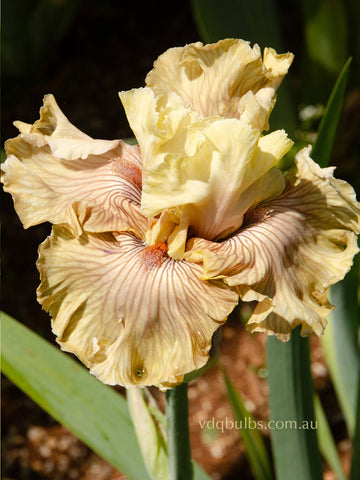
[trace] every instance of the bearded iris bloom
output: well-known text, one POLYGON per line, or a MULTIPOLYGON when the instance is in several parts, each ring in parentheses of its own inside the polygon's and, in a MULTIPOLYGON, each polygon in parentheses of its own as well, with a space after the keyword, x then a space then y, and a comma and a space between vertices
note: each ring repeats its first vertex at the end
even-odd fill
POLYGON ((293 328, 301 324, 301 335, 322 334, 331 307, 327 299, 328 288, 343 278, 357 252, 356 235, 360 230, 360 209, 351 186, 333 176, 333 168, 322 169, 310 159, 310 146, 296 155, 297 174, 284 177, 276 165, 293 145, 283 130, 263 135, 276 99, 276 92, 292 61, 292 54, 278 55, 273 49, 266 49, 262 58, 258 47, 239 40, 225 40, 213 45, 194 44, 169 50, 158 58, 143 88, 119 93, 129 121, 138 142, 138 146, 130 146, 121 141, 94 140, 75 128, 62 113, 51 95, 45 97, 39 120, 32 125, 16 122, 21 135, 6 142, 7 160, 2 168, 4 189, 12 194, 16 210, 25 228, 46 221, 53 223, 52 233, 39 248, 38 268, 42 280, 37 292, 39 301, 52 318, 52 328, 62 349, 74 353, 104 383, 131 386, 155 385, 164 390, 182 382, 184 374, 200 368, 207 362, 213 334, 240 300, 258 302, 248 324, 250 330, 274 334, 281 340, 288 339, 293 328))

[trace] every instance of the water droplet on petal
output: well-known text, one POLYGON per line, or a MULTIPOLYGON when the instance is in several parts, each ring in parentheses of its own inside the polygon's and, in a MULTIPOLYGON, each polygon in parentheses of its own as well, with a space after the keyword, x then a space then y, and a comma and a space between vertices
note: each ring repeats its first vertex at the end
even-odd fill
POLYGON ((142 366, 140 366, 135 369, 135 373, 136 377, 140 379, 141 378, 143 378, 146 372, 145 368, 142 366))

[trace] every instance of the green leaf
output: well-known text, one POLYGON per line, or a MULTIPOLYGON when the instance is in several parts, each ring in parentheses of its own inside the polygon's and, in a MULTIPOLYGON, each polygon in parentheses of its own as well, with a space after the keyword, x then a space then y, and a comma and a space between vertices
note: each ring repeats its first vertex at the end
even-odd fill
POLYGON ((342 0, 334 0, 330 1, 318 0, 302 0, 301 2, 304 18, 305 38, 308 56, 313 61, 329 72, 338 73, 346 59, 347 55, 348 32, 344 5, 342 0))
MULTIPOLYGON (((355 424, 355 410, 359 364, 357 338, 359 326, 359 308, 357 299, 359 256, 354 259, 356 263, 351 271, 342 282, 335 285, 331 288, 331 299, 336 308, 331 316, 322 338, 322 342, 327 362, 337 395, 344 414, 349 432, 353 435, 355 424)), ((326 107, 325 113, 319 128, 318 136, 312 151, 312 158, 324 168, 328 165, 331 151, 335 138, 336 129, 339 121, 351 60, 350 58, 344 66, 334 87, 326 107)))
POLYGON ((124 138, 123 141, 128 144, 131 145, 137 145, 137 139, 134 137, 127 137, 129 138, 124 138))
POLYGON ((324 411, 321 404, 319 397, 315 394, 314 401, 315 415, 317 423, 317 433, 319 444, 320 450, 323 456, 327 461, 329 465, 335 473, 338 480, 346 480, 346 477, 342 469, 341 461, 340 461, 337 450, 329 425, 324 411))
POLYGON ((32 2, 25 0, 13 0, 9 2, 3 2, 3 16, 2 49, 3 58, 6 74, 10 76, 39 77, 47 66, 47 62, 55 54, 59 42, 63 39, 75 18, 81 5, 81 0, 63 0, 59 1, 39 0, 32 2))
POLYGON ((245 406, 239 394, 224 371, 223 374, 227 390, 228 397, 230 401, 237 423, 244 426, 241 430, 241 434, 249 461, 256 480, 269 480, 273 478, 271 466, 262 437, 259 431, 256 427, 257 423, 245 406))
POLYGON ((360 477, 360 373, 359 371, 358 381, 357 404, 357 411, 355 431, 353 446, 352 459, 351 469, 350 476, 350 480, 358 480, 360 477))
POLYGON ((345 64, 341 72, 333 89, 327 104, 324 115, 320 124, 316 141, 313 147, 311 157, 322 167, 326 167, 329 163, 332 149, 335 139, 336 131, 338 124, 342 107, 343 99, 350 67, 351 59, 350 57, 345 64))
POLYGON ((0 150, 0 162, 1 164, 5 162, 7 158, 7 156, 5 151, 2 147, 0 150))
MULTIPOLYGON (((261 48, 270 47, 275 48, 278 52, 283 50, 281 35, 281 27, 279 19, 277 4, 276 0, 253 0, 249 2, 242 0, 193 0, 192 4, 195 22, 202 38, 207 43, 212 43, 225 38, 239 38, 259 44, 261 48)), ((291 93, 285 81, 280 88, 281 92, 271 117, 271 129, 275 130, 285 128, 292 137, 297 127, 297 116, 291 93)))
POLYGON ((133 479, 150 479, 143 463, 125 399, 113 390, 102 384, 83 367, 40 337, 7 315, 2 312, 1 316, 2 332, 2 367, 3 373, 46 411, 70 430, 87 445, 121 472, 133 479))
POLYGON ((358 343, 360 310, 357 297, 359 265, 360 261, 360 257, 358 254, 354 260, 354 264, 351 270, 346 276, 343 281, 335 285, 331 289, 330 300, 336 306, 329 319, 328 324, 322 337, 322 343, 327 363, 337 396, 346 421, 347 426, 350 436, 354 436, 356 417, 358 380, 360 373, 359 348, 358 343))
POLYGON ((267 362, 269 387, 270 421, 274 427, 271 431, 271 438, 275 463, 276 476, 277 480, 322 480, 322 473, 321 458, 319 453, 316 435, 316 423, 314 418, 313 395, 313 390, 310 366, 309 341, 305 338, 300 337, 300 326, 293 331, 291 339, 284 344, 274 337, 269 337, 267 341, 267 362))
POLYGON ((300 0, 299 5, 302 12, 302 20, 304 43, 302 54, 299 58, 302 64, 302 74, 301 91, 302 103, 306 104, 325 103, 333 86, 334 81, 350 54, 349 45, 353 52, 353 42, 351 42, 351 28, 346 13, 346 7, 344 0, 300 0))
MULTIPOLYGON (((116 468, 133 480, 150 480, 143 462, 126 401, 123 397, 91 376, 84 367, 30 330, 6 314, 1 312, 2 347, 1 356, 3 373, 46 411, 70 430, 87 445, 116 468)), ((195 480, 209 480, 208 476, 196 465, 194 465, 195 480)))
POLYGON ((132 388, 127 390, 127 396, 128 404, 131 416, 141 450, 144 462, 150 475, 153 480, 170 480, 169 463, 167 452, 167 447, 165 437, 165 428, 156 418, 162 415, 159 410, 156 416, 151 413, 157 409, 156 403, 147 389, 132 388))
POLYGON ((245 2, 242 0, 223 0, 220 2, 217 0, 193 0, 192 4, 193 6, 194 17, 200 33, 205 42, 209 43, 216 42, 224 38, 242 38, 253 43, 257 43, 263 48, 271 45, 274 49, 280 49, 281 45, 281 40, 279 19, 276 2, 273 0, 254 0, 251 2, 245 2))

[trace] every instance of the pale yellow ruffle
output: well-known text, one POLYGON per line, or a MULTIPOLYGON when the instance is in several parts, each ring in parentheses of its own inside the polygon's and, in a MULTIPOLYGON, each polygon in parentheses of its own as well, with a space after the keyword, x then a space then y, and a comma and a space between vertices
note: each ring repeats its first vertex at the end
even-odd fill
POLYGON ((264 331, 286 341, 295 326, 302 325, 302 334, 321 334, 332 307, 327 300, 327 289, 345 276, 357 251, 356 236, 360 231, 360 209, 350 184, 334 178, 332 168, 322 169, 311 160, 309 147, 296 156, 298 171, 296 180, 285 179, 275 165, 293 144, 282 129, 263 136, 276 98, 276 92, 292 61, 292 54, 278 55, 273 49, 265 49, 263 59, 259 48, 241 40, 228 39, 212 45, 193 44, 169 50, 159 57, 147 78, 147 87, 119 93, 139 146, 128 146, 122 141, 94 140, 71 125, 50 95, 45 97, 39 120, 32 125, 16 122, 21 134, 6 143, 8 159, 2 167, 4 189, 13 195, 15 207, 25 227, 46 221, 54 224, 52 234, 40 247, 38 265, 41 277, 38 300, 51 315, 53 330, 62 349, 72 352, 104 383, 143 387, 153 385, 165 390, 181 383, 185 374, 206 365, 213 335, 240 299, 258 302, 247 327, 252 331, 264 331))
POLYGON ((177 230, 169 240, 169 254, 174 258, 181 259, 185 247, 186 229, 191 227, 194 234, 200 237, 211 239, 222 237, 235 231, 241 226, 244 213, 252 206, 264 199, 280 193, 285 188, 281 173, 273 168, 293 144, 282 129, 265 136, 242 119, 214 117, 202 118, 188 107, 184 106, 174 94, 162 94, 157 97, 149 87, 125 92, 120 92, 120 96, 131 126, 138 140, 143 159, 144 167, 142 201, 142 211, 149 216, 155 216, 170 209, 172 217, 178 218, 175 222, 177 230), (177 232, 182 237, 180 242, 177 232))
POLYGON ((213 44, 204 45, 199 42, 180 47, 169 49, 154 62, 154 69, 146 76, 146 83, 158 95, 165 91, 176 93, 195 111, 204 117, 219 115, 228 118, 237 118, 242 117, 254 127, 261 131, 268 128, 268 119, 275 103, 277 90, 288 70, 293 60, 293 55, 289 53, 279 55, 272 49, 266 48, 262 59, 260 49, 257 44, 251 49, 249 42, 238 39, 226 39, 213 44))
POLYGON ((258 301, 257 305, 248 323, 249 330, 274 334, 282 340, 288 339, 294 326, 302 324, 302 336, 314 332, 320 336, 326 324, 326 317, 332 309, 327 299, 328 288, 342 279, 351 267, 354 255, 358 252, 356 237, 360 230, 360 206, 350 185, 333 177, 333 168, 322 169, 309 158, 310 148, 305 148, 295 157, 298 170, 296 182, 288 187, 283 194, 248 211, 241 229, 238 233, 220 243, 216 243, 197 238, 189 240, 185 260, 203 264, 203 279, 221 279, 229 286, 236 289, 243 301, 258 301))
POLYGON ((25 228, 48 221, 54 224, 68 224, 76 234, 80 235, 84 229, 88 231, 107 231, 131 228, 144 234, 148 227, 149 221, 140 212, 142 172, 142 163, 138 146, 130 146, 121 141, 95 140, 84 134, 70 124, 57 105, 53 96, 47 95, 44 99, 44 105, 40 111, 40 119, 32 125, 16 122, 21 132, 19 136, 6 142, 5 147, 8 158, 1 167, 4 190, 12 194, 16 210, 25 228))
POLYGON ((167 257, 165 247, 147 247, 141 239, 130 233, 119 234, 116 238, 111 234, 85 234, 76 239, 69 230, 55 225, 51 236, 40 247, 38 265, 41 277, 41 284, 38 290, 38 300, 51 315, 53 330, 62 349, 76 354, 102 382, 113 385, 136 386, 155 385, 165 390, 182 382, 184 374, 201 367, 207 362, 213 333, 223 323, 238 301, 238 295, 219 282, 213 281, 205 282, 199 279, 201 269, 198 265, 185 262, 176 262, 167 257))

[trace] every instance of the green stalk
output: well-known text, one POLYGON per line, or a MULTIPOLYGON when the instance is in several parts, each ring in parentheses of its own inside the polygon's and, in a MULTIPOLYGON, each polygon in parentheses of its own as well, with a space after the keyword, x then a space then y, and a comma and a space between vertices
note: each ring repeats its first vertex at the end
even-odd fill
POLYGON ((355 432, 353 443, 352 462, 351 469, 350 480, 358 480, 360 477, 360 375, 359 373, 358 380, 357 403, 356 419, 355 432))
POLYGON ((166 411, 167 433, 168 454, 170 469, 170 476, 171 480, 193 480, 193 471, 191 461, 191 457, 189 435, 188 410, 187 383, 184 383, 166 392, 166 411))
POLYGON ((309 340, 299 336, 299 327, 293 331, 291 339, 286 343, 282 343, 275 338, 269 337, 267 343, 267 366, 269 374, 269 381, 270 393, 269 398, 271 422, 271 438, 275 462, 276 478, 280 480, 322 480, 322 468, 316 435, 317 426, 314 415, 313 394, 312 380, 310 370, 310 363, 309 340))

